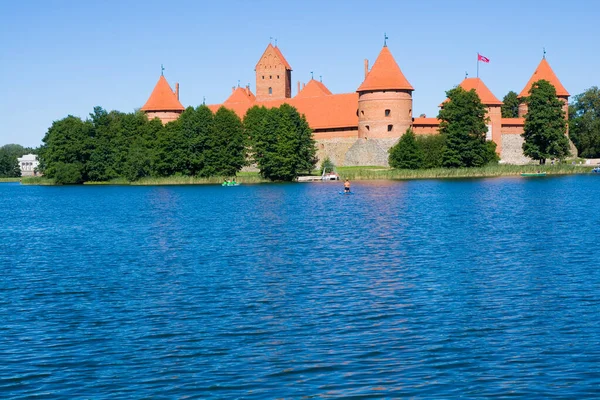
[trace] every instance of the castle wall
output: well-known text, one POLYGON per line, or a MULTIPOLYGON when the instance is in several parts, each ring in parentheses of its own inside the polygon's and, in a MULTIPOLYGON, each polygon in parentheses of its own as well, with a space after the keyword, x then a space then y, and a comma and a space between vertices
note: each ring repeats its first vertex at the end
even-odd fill
POLYGON ((358 133, 359 138, 375 139, 386 138, 399 138, 412 124, 412 96, 410 91, 406 90, 389 90, 387 91, 375 91, 363 92, 359 94, 358 109, 359 116, 358 133))
POLYGON ((358 131, 357 127, 348 127, 344 128, 320 129, 313 130, 313 138, 316 140, 321 140, 341 138, 352 138, 356 139, 358 136, 358 131))
POLYGON ((151 111, 146 113, 149 121, 155 118, 159 118, 161 121, 163 125, 169 122, 175 121, 175 120, 179 118, 181 112, 175 111, 151 111))
POLYGON ((417 135, 426 135, 439 134, 439 125, 416 125, 416 124, 412 126, 413 132, 417 135))
POLYGON ((501 163, 512 164, 517 164, 517 165, 530 163, 532 160, 524 155, 522 148, 524 142, 524 138, 520 134, 508 133, 503 133, 501 136, 501 144, 502 142, 500 158, 501 156, 501 163))

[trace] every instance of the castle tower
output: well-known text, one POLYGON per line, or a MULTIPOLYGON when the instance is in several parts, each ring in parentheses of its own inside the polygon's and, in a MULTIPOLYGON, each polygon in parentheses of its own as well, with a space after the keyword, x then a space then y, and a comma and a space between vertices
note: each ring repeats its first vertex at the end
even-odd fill
POLYGON ((394 58, 385 44, 369 72, 368 63, 365 59, 365 79, 357 90, 359 95, 358 104, 358 137, 365 139, 397 138, 403 135, 407 128, 412 125, 412 93, 414 89, 404 76, 394 58))
MULTIPOLYGON (((521 99, 528 96, 531 88, 534 83, 540 80, 547 80, 555 87, 558 98, 563 101, 563 109, 566 119, 568 119, 568 99, 570 95, 557 77, 544 56, 534 73, 518 96, 521 99)), ((519 105, 519 117, 524 117, 527 113, 527 105, 523 103, 519 105)))
POLYGON ((163 124, 176 120, 183 111, 185 109, 179 101, 179 84, 176 84, 176 91, 174 92, 163 75, 161 75, 155 87, 147 101, 141 109, 143 111, 147 114, 149 120, 156 118, 159 118, 163 124))
POLYGON ((291 98, 291 73, 292 69, 277 46, 269 44, 261 57, 255 67, 256 77, 256 97, 257 101, 274 100, 279 99, 291 98))
POLYGON ((475 90, 482 104, 486 107, 488 120, 487 125, 488 131, 487 136, 487 140, 493 140, 497 145, 496 150, 499 154, 501 149, 501 128, 502 124, 501 107, 503 103, 493 94, 480 78, 466 78, 458 85, 467 91, 475 90))

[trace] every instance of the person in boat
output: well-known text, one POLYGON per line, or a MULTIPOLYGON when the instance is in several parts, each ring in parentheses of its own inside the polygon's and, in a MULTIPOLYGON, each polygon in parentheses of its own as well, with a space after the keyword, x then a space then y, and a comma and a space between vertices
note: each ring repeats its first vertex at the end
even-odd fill
POLYGON ((350 182, 347 178, 344 183, 344 191, 345 193, 349 193, 350 191, 350 182))
POLYGON ((235 179, 236 178, 233 178, 231 184, 235 186, 237 183, 235 179))

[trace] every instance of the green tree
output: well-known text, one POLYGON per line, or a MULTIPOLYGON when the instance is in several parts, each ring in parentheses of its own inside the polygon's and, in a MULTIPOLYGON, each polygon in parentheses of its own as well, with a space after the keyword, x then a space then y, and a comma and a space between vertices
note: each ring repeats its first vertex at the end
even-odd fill
POLYGON ((301 173, 305 172, 310 173, 317 162, 315 142, 312 137, 312 132, 304 116, 299 114, 295 108, 287 104, 283 104, 278 108, 273 108, 269 110, 264 121, 264 129, 260 138, 255 141, 256 153, 261 155, 258 159, 258 166, 263 177, 271 180, 292 181, 301 173))
POLYGON ((566 134, 566 124, 562 101, 557 98, 554 86, 549 82, 545 80, 539 80, 533 84, 530 90, 529 95, 525 100, 528 106, 528 112, 525 118, 524 131, 522 135, 525 140, 523 147, 523 151, 526 156, 545 164, 546 159, 551 158, 563 159, 570 154, 569 147, 569 140, 566 134))
POLYGON ((503 104, 501 107, 501 112, 502 118, 518 118, 518 110, 521 100, 518 96, 516 92, 510 91, 503 97, 503 104))
POLYGON ((0 178, 19 177, 21 176, 21 172, 20 167, 18 162, 18 158, 26 154, 33 152, 33 149, 27 148, 17 144, 8 144, 0 147, 0 178))
POLYGON ((324 173, 329 173, 334 172, 335 168, 335 165, 328 156, 323 160, 320 170, 321 175, 324 173))
POLYGON ((243 120, 244 130, 244 134, 246 141, 249 154, 248 159, 249 163, 256 163, 262 155, 258 150, 260 147, 263 140, 265 122, 268 111, 264 106, 258 107, 259 106, 254 106, 247 110, 243 120))
POLYGON ((397 143, 389 150, 389 165, 394 168, 403 169, 418 169, 422 167, 424 156, 422 149, 417 143, 415 134, 409 127, 397 143))
POLYGON ((494 145, 486 143, 487 121, 486 110, 475 90, 466 91, 459 86, 446 92, 449 99, 440 111, 438 117, 441 121, 440 126, 440 133, 446 136, 446 144, 442 159, 443 166, 452 168, 461 167, 479 167, 495 160, 495 156, 490 153, 490 149, 494 145))
POLYGON ((433 135, 421 135, 417 137, 417 145, 421 148, 423 155, 423 159, 422 168, 426 169, 431 168, 441 168, 442 166, 443 155, 445 150, 446 139, 445 135, 439 134, 433 135))
POLYGON ((65 164, 73 164, 68 167, 69 176, 74 176, 73 170, 77 169, 81 177, 78 181, 84 181, 88 180, 86 166, 93 148, 92 136, 93 130, 93 125, 91 121, 83 121, 79 118, 72 116, 68 116, 61 120, 55 121, 49 129, 42 141, 44 144, 39 150, 40 164, 41 170, 48 178, 55 178, 56 174, 61 172, 65 164))
POLYGON ((52 176, 57 184, 79 184, 84 182, 82 172, 84 169, 83 165, 76 163, 68 163, 58 162, 53 164, 52 169, 52 176))
POLYGON ((569 134, 581 157, 592 158, 596 158, 600 157, 600 90, 595 86, 574 97, 574 101, 569 108, 569 134))
POLYGON ((214 115, 213 131, 208 140, 207 147, 205 151, 206 163, 202 173, 203 176, 233 176, 245 165, 246 159, 246 155, 244 133, 242 122, 235 112, 224 107, 220 107, 214 115))

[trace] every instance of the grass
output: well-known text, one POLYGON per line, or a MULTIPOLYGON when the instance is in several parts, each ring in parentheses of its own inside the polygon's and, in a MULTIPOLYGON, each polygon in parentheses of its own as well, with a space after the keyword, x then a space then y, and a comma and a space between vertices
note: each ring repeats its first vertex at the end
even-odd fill
MULTIPOLYGON (((593 166, 575 165, 565 163, 553 165, 494 165, 478 168, 459 168, 453 169, 445 168, 414 170, 395 169, 378 166, 350 167, 337 167, 336 169, 341 179, 360 180, 394 180, 417 179, 467 178, 513 176, 518 176, 522 173, 534 173, 538 171, 544 172, 548 175, 584 174, 590 172, 593 166)), ((173 176, 169 177, 143 178, 138 181, 130 182, 121 178, 105 182, 86 182, 85 185, 133 185, 138 186, 220 184, 224 181, 224 177, 213 177, 207 178, 180 176, 173 176)), ((24 178, 1 178, 0 182, 16 182, 20 179, 23 185, 54 185, 54 180, 43 177, 22 177, 24 178)), ((263 178, 256 172, 239 172, 236 177, 237 183, 246 184, 266 183, 270 181, 263 178)))
POLYGON ((42 176, 37 176, 39 177, 25 177, 21 178, 21 184, 26 185, 53 185, 55 184, 53 179, 46 178, 42 176))
POLYGON ((407 170, 377 167, 338 167, 337 170, 342 179, 361 180, 394 179, 423 179, 456 178, 493 177, 506 176, 520 176, 521 173, 534 173, 538 171, 544 172, 548 175, 561 175, 589 173, 593 167, 586 167, 568 164, 546 165, 499 165, 501 164, 477 168, 458 168, 454 169, 444 168, 417 170, 407 170))

